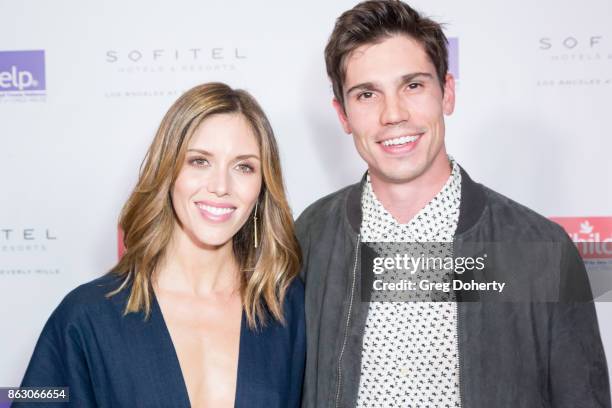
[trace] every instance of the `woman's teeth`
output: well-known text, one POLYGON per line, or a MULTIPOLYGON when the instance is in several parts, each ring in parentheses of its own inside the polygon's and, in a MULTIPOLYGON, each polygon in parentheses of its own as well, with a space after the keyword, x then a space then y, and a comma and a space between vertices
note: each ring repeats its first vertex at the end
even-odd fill
POLYGON ((214 215, 220 215, 227 214, 234 211, 236 209, 234 208, 227 208, 215 207, 202 204, 198 204, 199 208, 211 213, 214 215))

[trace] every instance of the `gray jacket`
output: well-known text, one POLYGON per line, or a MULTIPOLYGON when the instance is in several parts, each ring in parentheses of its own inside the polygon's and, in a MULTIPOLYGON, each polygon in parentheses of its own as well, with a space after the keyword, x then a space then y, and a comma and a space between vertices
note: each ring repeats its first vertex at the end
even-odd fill
MULTIPOLYGON (((458 301, 458 335, 461 402, 463 408, 611 407, 607 367, 590 288, 584 267, 574 245, 561 227, 523 206, 473 181, 462 168, 462 188, 459 220, 453 244, 454 256, 471 256, 486 250, 494 252, 494 261, 482 271, 473 271, 456 277, 463 280, 507 282, 508 289, 502 297, 471 292, 456 292, 458 301)), ((368 309, 366 281, 370 270, 361 270, 360 237, 362 181, 316 201, 304 211, 296 222, 297 233, 303 252, 302 276, 306 286, 307 357, 303 397, 303 408, 355 407, 360 375, 362 342, 368 309)))

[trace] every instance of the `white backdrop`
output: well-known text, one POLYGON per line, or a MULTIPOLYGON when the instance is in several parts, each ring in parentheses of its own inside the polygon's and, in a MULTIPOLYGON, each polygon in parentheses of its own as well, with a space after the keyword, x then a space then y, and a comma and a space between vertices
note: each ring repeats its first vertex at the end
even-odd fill
MULTIPOLYGON (((220 80, 252 92, 270 117, 280 145, 287 188, 295 216, 317 198, 357 180, 365 168, 348 137, 341 130, 331 106, 331 90, 325 74, 322 52, 336 17, 356 1, 263 2, 198 0, 105 2, 22 0, 2 3, 3 21, 0 27, 0 297, 0 386, 18 386, 43 323, 67 291, 106 272, 117 260, 117 218, 122 205, 134 183, 141 160, 163 114, 180 93, 198 83, 220 80), (25 51, 44 50, 44 61, 25 62, 33 53, 9 54, 1 51, 25 51), (29 64, 33 75, 18 76, 29 64)), ((447 25, 447 34, 458 42, 458 81, 457 110, 447 121, 447 141, 451 154, 469 171, 472 177, 549 217, 574 217, 565 221, 568 230, 579 221, 581 229, 576 234, 598 233, 599 239, 612 239, 612 198, 610 162, 612 139, 608 128, 612 110, 612 1, 591 0, 581 3, 550 0, 487 1, 415 0, 411 4, 447 25)), ((596 304, 609 363, 612 356, 611 303, 596 304)))

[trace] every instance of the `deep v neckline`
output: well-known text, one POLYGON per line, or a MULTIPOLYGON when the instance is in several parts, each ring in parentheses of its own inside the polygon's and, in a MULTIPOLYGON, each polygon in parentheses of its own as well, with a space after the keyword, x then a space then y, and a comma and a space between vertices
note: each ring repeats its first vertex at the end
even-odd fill
MULTIPOLYGON (((152 304, 151 318, 156 320, 160 327, 163 334, 162 339, 164 348, 169 350, 169 353, 172 357, 172 363, 171 372, 166 374, 173 375, 180 379, 182 400, 188 407, 192 407, 188 391, 176 349, 157 298, 156 294, 152 290, 152 295, 153 299, 152 304)), ((241 373, 241 356, 243 353, 242 347, 245 342, 246 328, 246 317, 243 308, 241 314, 241 318, 239 338, 238 357, 238 361, 236 373, 236 383, 234 399, 234 407, 240 406, 238 398, 241 394, 239 389, 241 373)))

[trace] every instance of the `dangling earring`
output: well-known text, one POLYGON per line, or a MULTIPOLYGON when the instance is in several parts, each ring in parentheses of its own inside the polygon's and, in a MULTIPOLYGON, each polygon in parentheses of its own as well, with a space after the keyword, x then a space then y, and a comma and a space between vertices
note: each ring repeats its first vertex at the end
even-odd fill
POLYGON ((258 246, 258 239, 257 222, 258 216, 257 218, 258 202, 256 202, 256 205, 254 213, 254 247, 257 248, 258 246))

